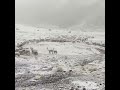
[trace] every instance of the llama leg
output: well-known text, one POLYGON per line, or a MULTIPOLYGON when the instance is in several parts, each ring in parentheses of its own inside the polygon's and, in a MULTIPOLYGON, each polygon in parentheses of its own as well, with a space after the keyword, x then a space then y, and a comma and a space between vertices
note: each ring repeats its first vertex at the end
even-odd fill
POLYGON ((51 53, 52 54, 53 54, 52 50, 51 53))
POLYGON ((50 54, 51 54, 50 50, 49 53, 50 54))

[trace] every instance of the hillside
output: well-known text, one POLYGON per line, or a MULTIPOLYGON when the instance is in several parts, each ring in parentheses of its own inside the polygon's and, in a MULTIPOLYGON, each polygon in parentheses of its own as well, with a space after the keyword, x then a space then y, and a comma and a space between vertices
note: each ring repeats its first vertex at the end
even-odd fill
POLYGON ((87 90, 91 90, 95 89, 100 90, 105 90, 105 38, 105 33, 103 32, 86 32, 75 30, 57 29, 41 28, 29 26, 24 25, 16 24, 15 35, 15 46, 16 44, 15 53, 15 90, 68 90, 72 87, 77 88, 75 87, 80 86, 81 90, 84 86, 87 90), (36 51, 38 54, 36 55, 32 52, 36 51), (32 51, 31 46, 34 50, 32 51), (49 51, 52 50, 52 53, 49 51))

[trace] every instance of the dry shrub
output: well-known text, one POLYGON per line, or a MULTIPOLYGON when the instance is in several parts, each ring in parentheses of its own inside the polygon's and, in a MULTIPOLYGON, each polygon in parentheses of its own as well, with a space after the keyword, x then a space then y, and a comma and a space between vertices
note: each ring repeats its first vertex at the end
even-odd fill
POLYGON ((90 72, 96 71, 98 69, 94 68, 93 69, 89 69, 90 72))
POLYGON ((61 67, 57 68, 57 69, 53 74, 45 75, 41 76, 40 78, 41 84, 52 83, 54 83, 58 81, 67 77, 65 73, 61 67))
POLYGON ((58 67, 56 71, 57 72, 63 72, 64 71, 62 67, 58 67))
POLYGON ((16 28, 16 30, 19 30, 19 28, 16 28))

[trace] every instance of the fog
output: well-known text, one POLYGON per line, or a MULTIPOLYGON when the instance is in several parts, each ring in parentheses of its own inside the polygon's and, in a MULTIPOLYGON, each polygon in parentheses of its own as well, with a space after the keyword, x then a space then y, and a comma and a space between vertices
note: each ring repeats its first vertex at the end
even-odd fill
POLYGON ((53 25, 57 25, 63 27, 70 27, 76 25, 82 24, 84 22, 88 24, 92 24, 96 26, 104 27, 104 25, 105 19, 104 21, 105 15, 105 1, 103 0, 15 0, 15 20, 16 24, 22 24, 37 25, 44 24, 53 25))

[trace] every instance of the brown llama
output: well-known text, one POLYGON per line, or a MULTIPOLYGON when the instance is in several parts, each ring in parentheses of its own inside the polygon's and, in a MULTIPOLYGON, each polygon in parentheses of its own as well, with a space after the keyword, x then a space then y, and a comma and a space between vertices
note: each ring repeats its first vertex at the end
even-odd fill
POLYGON ((31 47, 30 47, 32 54, 33 56, 34 54, 35 59, 37 59, 38 53, 38 51, 34 49, 31 47))
POLYGON ((57 54, 57 50, 56 49, 55 51, 53 47, 53 52, 55 54, 57 54))
POLYGON ((49 54, 53 54, 54 53, 52 49, 48 49, 47 47, 47 49, 49 52, 49 54))

